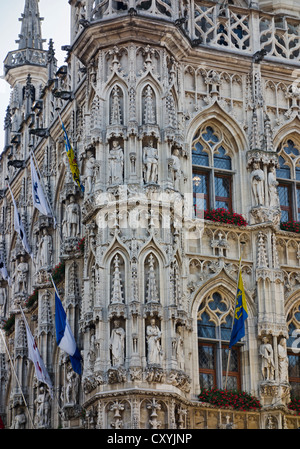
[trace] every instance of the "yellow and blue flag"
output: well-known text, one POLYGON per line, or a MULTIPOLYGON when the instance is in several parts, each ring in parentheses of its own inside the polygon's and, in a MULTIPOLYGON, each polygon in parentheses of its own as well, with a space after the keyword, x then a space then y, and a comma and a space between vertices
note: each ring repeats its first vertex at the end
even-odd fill
POLYGON ((72 175, 73 179, 81 189, 84 193, 84 186, 81 184, 80 179, 80 174, 79 169, 74 151, 70 143, 66 130, 62 121, 61 120, 62 127, 64 132, 65 146, 69 162, 70 168, 72 175))
POLYGON ((248 313, 245 294, 242 277, 241 270, 239 272, 239 277, 236 298, 235 313, 234 317, 234 321, 232 329, 230 342, 228 347, 230 348, 236 344, 241 338, 245 336, 245 321, 248 317, 248 313))

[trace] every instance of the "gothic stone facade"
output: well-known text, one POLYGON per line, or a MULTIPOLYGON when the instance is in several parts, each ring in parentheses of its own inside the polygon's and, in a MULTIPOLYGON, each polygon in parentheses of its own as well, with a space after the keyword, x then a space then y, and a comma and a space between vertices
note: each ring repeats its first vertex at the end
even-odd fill
MULTIPOLYGON (((287 408, 291 394, 298 392, 300 379, 297 343, 300 297, 300 235, 280 229, 280 221, 298 220, 299 203, 300 111, 299 78, 300 44, 300 9, 295 2, 268 0, 233 0, 223 5, 212 0, 70 0, 71 45, 66 46, 66 64, 57 68, 53 43, 46 50, 25 40, 27 22, 26 7, 36 8, 35 18, 39 21, 37 1, 26 2, 20 48, 7 54, 4 71, 13 91, 5 122, 6 142, 1 158, 0 250, 12 281, 1 280, 1 317, 8 347, 36 428, 176 429, 199 428, 298 428, 300 419, 287 408), (248 309, 245 336, 232 351, 228 385, 249 392, 261 400, 262 410, 245 412, 213 407, 197 400, 202 387, 224 388, 224 374, 240 257, 248 309), (68 356, 57 347, 55 336, 54 290, 48 276, 51 269, 83 358, 83 374, 79 377, 71 370, 68 356), (27 358, 27 340, 19 307, 21 303, 54 385, 54 400, 36 380, 33 365, 27 358), (33 208, 29 151, 33 151, 56 218, 56 224, 33 208), (85 188, 84 194, 73 181, 68 167, 59 111, 76 154, 85 188), (201 209, 229 207, 247 219, 247 227, 203 219, 201 209), (7 177, 14 195, 34 254, 35 265, 24 250, 14 228, 14 215, 7 177)), ((0 361, 0 413, 8 428, 32 427, 20 390, 3 348, 0 361)))

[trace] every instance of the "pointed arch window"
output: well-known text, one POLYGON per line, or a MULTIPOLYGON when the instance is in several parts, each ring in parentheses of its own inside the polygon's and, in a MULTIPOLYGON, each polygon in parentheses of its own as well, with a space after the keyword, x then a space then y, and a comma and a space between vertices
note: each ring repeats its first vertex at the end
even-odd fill
MULTIPOLYGON (((198 343, 199 376, 200 388, 224 388, 229 350, 229 343, 231 334, 232 324, 233 310, 231 302, 226 295, 220 292, 214 292, 208 295, 199 307, 197 319, 198 343)), ((240 379, 240 356, 239 345, 232 347, 230 359, 227 386, 228 389, 239 389, 241 384, 240 379)))
POLYGON ((300 328, 300 305, 298 302, 293 308, 288 315, 287 321, 289 334, 289 337, 287 341, 288 370, 289 383, 291 387, 291 397, 300 397, 300 336, 299 330, 300 328))
POLYGON ((281 221, 284 222, 291 220, 300 221, 300 146, 296 139, 287 138, 281 145, 278 151, 279 155, 278 161, 279 165, 276 172, 276 175, 278 183, 278 191, 281 210, 281 221))
POLYGON ((232 211, 232 179, 233 175, 231 153, 232 155, 232 148, 229 140, 218 126, 206 124, 198 130, 194 137, 192 145, 192 164, 193 196, 195 217, 200 216, 202 211, 207 209, 224 208, 232 211))

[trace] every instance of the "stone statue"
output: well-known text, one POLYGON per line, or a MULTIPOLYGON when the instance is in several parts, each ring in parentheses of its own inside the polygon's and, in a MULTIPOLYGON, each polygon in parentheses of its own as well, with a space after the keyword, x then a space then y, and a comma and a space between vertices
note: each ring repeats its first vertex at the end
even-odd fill
POLYGON ((274 380, 275 365, 274 362, 273 350, 272 346, 268 341, 268 340, 265 336, 262 340, 263 342, 260 347, 260 352, 259 350, 260 355, 262 358, 262 372, 263 380, 270 381, 274 380))
POLYGON ((47 229, 43 227, 42 235, 40 240, 38 243, 38 260, 41 268, 42 267, 47 267, 51 266, 52 262, 52 252, 53 254, 52 238, 48 233, 47 229))
POLYGON ((286 344, 286 340, 285 338, 281 338, 278 345, 278 357, 279 377, 279 381, 283 383, 289 382, 288 381, 288 360, 286 344))
POLYGON ((110 347, 112 355, 112 366, 122 366, 124 363, 124 357, 125 353, 124 349, 125 337, 125 332, 124 330, 121 326, 120 328, 120 324, 119 320, 115 320, 114 323, 114 327, 112 330, 110 340, 110 347))
POLYGON ((178 149, 176 147, 173 151, 172 156, 173 163, 172 167, 174 179, 174 188, 177 190, 179 190, 180 185, 181 174, 182 176, 181 163, 179 157, 180 153, 178 149))
POLYGON ((4 287, 0 287, 0 316, 3 316, 3 318, 6 314, 7 301, 7 297, 6 288, 4 287))
POLYGON ((86 156, 85 171, 85 193, 87 194, 91 194, 94 188, 95 172, 100 166, 99 162, 97 161, 96 160, 91 150, 87 150, 86 156))
POLYGON ((109 180, 111 184, 122 184, 123 182, 123 172, 124 158, 123 151, 117 140, 112 141, 112 148, 110 151, 108 159, 109 163, 109 180))
POLYGON ((153 147, 153 139, 149 140, 149 145, 144 147, 143 150, 143 163, 145 167, 145 172, 144 179, 146 184, 151 182, 153 183, 157 183, 158 177, 158 153, 157 149, 153 147))
POLYGON ((268 187, 270 204, 268 205, 272 208, 280 207, 279 195, 277 190, 278 182, 276 179, 276 170, 274 166, 272 166, 268 175, 268 187))
POLYGON ((264 205, 264 181, 265 179, 263 170, 260 168, 259 163, 255 162, 253 165, 253 170, 251 174, 251 181, 253 196, 254 194, 255 205, 264 205))
POLYGON ((68 365, 67 376, 66 397, 66 403, 68 404, 72 404, 74 405, 78 403, 78 395, 79 381, 79 377, 73 370, 71 366, 71 364, 68 365))
POLYGON ((66 209, 66 213, 65 222, 66 226, 64 228, 66 233, 65 237, 76 237, 79 235, 80 231, 80 210, 79 205, 75 202, 75 198, 73 194, 70 197, 70 202, 67 207, 66 209))
POLYGON ((35 401, 36 408, 35 423, 36 427, 41 428, 51 427, 50 426, 50 395, 48 391, 43 387, 45 386, 40 386, 39 391, 39 393, 35 401))
POLYGON ((161 364, 162 356, 162 351, 160 343, 162 333, 161 332, 159 328, 155 323, 155 319, 151 319, 150 323, 151 324, 147 326, 146 332, 147 338, 146 336, 147 342, 148 353, 147 358, 148 364, 155 364, 159 365, 161 364))
POLYGON ((26 421, 26 417, 23 408, 19 408, 14 420, 14 429, 25 429, 26 421))
POLYGON ((14 274, 14 278, 16 279, 17 288, 15 292, 21 293, 22 291, 26 292, 27 290, 27 281, 28 271, 29 269, 28 264, 25 260, 24 256, 21 256, 20 261, 17 266, 16 271, 14 274))
POLYGON ((182 332, 182 326, 178 326, 177 328, 176 339, 176 355, 178 368, 181 370, 184 370, 184 348, 182 332))

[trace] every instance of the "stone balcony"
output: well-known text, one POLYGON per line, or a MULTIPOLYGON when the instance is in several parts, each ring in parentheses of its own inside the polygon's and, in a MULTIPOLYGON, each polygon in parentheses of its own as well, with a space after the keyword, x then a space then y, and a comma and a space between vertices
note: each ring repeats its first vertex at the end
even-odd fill
POLYGON ((300 61, 300 19, 289 15, 272 13, 252 8, 229 5, 224 5, 213 0, 199 0, 192 2, 189 10, 176 0, 121 0, 117 1, 109 0, 88 0, 85 8, 79 1, 75 6, 78 10, 76 15, 73 39, 77 38, 85 29, 99 22, 103 23, 119 17, 124 18, 130 16, 137 19, 149 17, 173 23, 190 41, 193 47, 211 47, 224 51, 253 56, 257 62, 263 58, 267 61, 285 60, 293 64, 300 61))

